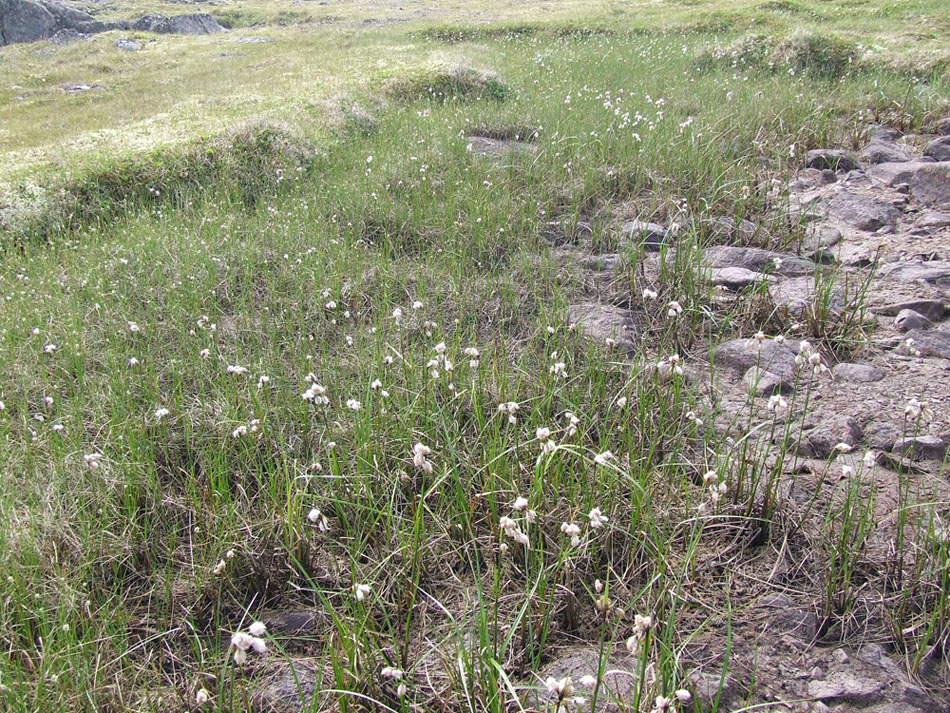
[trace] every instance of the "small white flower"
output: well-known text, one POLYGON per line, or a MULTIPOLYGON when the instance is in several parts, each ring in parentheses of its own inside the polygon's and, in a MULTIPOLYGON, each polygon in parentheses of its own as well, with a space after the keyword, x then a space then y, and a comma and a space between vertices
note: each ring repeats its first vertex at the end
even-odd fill
POLYGON ((228 374, 239 375, 243 375, 248 372, 248 368, 238 365, 228 365, 226 371, 228 374))
POLYGON ((223 574, 226 568, 226 564, 225 560, 220 560, 213 569, 213 573, 215 576, 219 576, 223 574))
POLYGON ((431 462, 427 460, 427 456, 431 455, 431 449, 420 442, 414 445, 413 450, 413 463, 416 468, 428 474, 433 473, 433 466, 431 462))
POLYGON ((337 305, 336 301, 330 300, 325 305, 326 309, 328 310, 332 310, 336 309, 337 305))
POLYGON ((642 292, 642 298, 645 300, 655 300, 658 296, 658 292, 655 291, 648 288, 645 288, 642 292))
POLYGON ((582 677, 579 682, 581 686, 588 688, 592 688, 596 686, 597 682, 597 678, 593 675, 587 674, 582 677))
POLYGON ((361 403, 355 399, 349 399, 345 402, 348 409, 355 411, 359 411, 361 407, 361 403))
POLYGON ((682 704, 688 704, 692 698, 691 694, 688 690, 684 689, 677 689, 674 694, 675 698, 682 704))
POLYGON ((358 602, 362 602, 371 592, 370 586, 363 584, 355 584, 352 589, 353 595, 358 602))
POLYGON ((594 456, 594 460, 597 464, 603 466, 607 465, 609 461, 613 460, 615 457, 613 453, 609 450, 607 450, 594 456))
POLYGON ((202 706, 210 700, 210 693, 204 688, 200 688, 196 694, 196 701, 197 705, 202 706))
POLYGON ((780 409, 787 409, 788 404, 784 397, 779 394, 773 394, 769 399, 767 406, 769 411, 777 411, 780 409))
POLYGON ((621 397, 616 400, 615 405, 615 409, 619 410, 623 409, 626 405, 628 400, 627 397, 621 397))
POLYGON ((241 436, 246 435, 248 431, 248 427, 245 425, 240 425, 231 432, 231 438, 237 438, 241 436))
POLYGON ((43 351, 47 354, 52 354, 58 349, 57 345, 51 343, 45 345, 43 351))
POLYGON ((418 300, 415 300, 412 304, 412 309, 414 310, 418 310, 423 308, 424 306, 422 302, 418 300))
POLYGON ((594 530, 604 526, 608 522, 609 518, 603 515, 599 507, 595 507, 590 511, 588 515, 590 521, 590 525, 594 530))
POLYGON ((161 419, 169 415, 170 412, 168 408, 161 407, 155 410, 153 416, 157 419, 161 419))
POLYGON ((203 348, 199 353, 200 358, 205 359, 209 357, 210 355, 210 350, 206 348, 203 348))
POLYGON ((139 325, 135 322, 134 321, 130 321, 129 323, 128 321, 128 328, 131 333, 137 333, 141 330, 140 329, 139 325))
POLYGON ((102 457, 102 453, 93 453, 85 454, 83 458, 87 465, 91 468, 98 468, 100 464, 99 462, 102 457))
POLYGON ((528 499, 522 496, 518 496, 514 502, 512 506, 514 510, 519 511, 525 510, 528 506, 528 499))
POLYGON ((308 520, 316 525, 320 531, 325 532, 329 531, 329 524, 325 515, 317 508, 312 508, 307 516, 308 520))
POLYGON ((248 627, 248 631, 252 636, 257 637, 262 637, 266 632, 266 626, 263 622, 255 621, 248 627))
POLYGON ((566 362, 556 362, 550 367, 549 372, 554 375, 566 378, 567 377, 566 366, 566 362))
POLYGON ((560 529, 562 533, 568 536, 573 537, 579 536, 581 532, 580 526, 575 523, 571 522, 562 522, 560 529))
POLYGON ((371 384, 371 389, 375 391, 376 390, 380 389, 382 386, 382 382, 377 377, 371 384))
POLYGON ((511 425, 517 423, 517 413, 520 407, 518 403, 514 402, 506 402, 498 405, 498 411, 501 413, 506 413, 508 416, 508 420, 511 425))
POLYGON ((568 676, 560 679, 550 677, 545 681, 545 685, 549 693, 556 695, 560 702, 569 697, 574 693, 571 677, 568 676))
POLYGON ((548 440, 551 436, 551 430, 546 427, 539 427, 536 431, 536 436, 537 440, 542 441, 548 440))
POLYGON ((675 318, 682 314, 683 310, 682 306, 679 302, 674 300, 668 303, 668 308, 667 315, 671 318, 675 318))
POLYGON ((137 366, 140 362, 137 358, 133 356, 134 357, 130 357, 128 361, 128 365, 131 367, 137 366))

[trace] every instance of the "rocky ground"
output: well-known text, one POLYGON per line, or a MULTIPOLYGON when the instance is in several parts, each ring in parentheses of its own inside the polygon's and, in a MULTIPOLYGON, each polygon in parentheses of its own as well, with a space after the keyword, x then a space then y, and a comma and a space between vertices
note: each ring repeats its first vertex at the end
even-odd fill
MULTIPOLYGON (((945 502, 950 494, 945 478, 950 435, 950 124, 942 123, 945 136, 901 136, 884 128, 871 128, 867 145, 858 153, 834 149, 809 151, 806 167, 785 187, 790 225, 805 223, 805 238, 797 252, 778 252, 752 246, 763 226, 727 218, 712 218, 708 229, 717 245, 705 250, 696 276, 710 284, 724 307, 761 299, 767 305, 757 326, 767 333, 694 348, 685 361, 686 375, 702 393, 709 413, 718 413, 711 426, 731 445, 744 440, 782 475, 777 491, 790 526, 752 558, 740 557, 742 534, 736 536, 736 546, 709 558, 685 599, 701 603, 716 599, 702 590, 730 578, 735 590, 731 616, 704 611, 681 656, 698 710, 763 710, 802 713, 921 713, 950 710, 947 682, 936 649, 915 660, 915 652, 901 648, 878 603, 899 598, 905 590, 894 542, 900 503, 910 496, 945 502), (808 515, 827 512, 844 499, 854 472, 861 473, 875 525, 873 533, 852 543, 867 574, 848 617, 831 616, 816 577, 827 555, 808 544, 828 524, 808 515), (827 322, 828 340, 811 340, 820 366, 808 362, 808 345, 775 329, 784 325, 792 336, 809 320, 827 322)), ((626 253, 599 253, 591 243, 592 230, 581 223, 574 238, 552 248, 565 273, 580 274, 588 296, 568 309, 568 317, 592 340, 632 351, 645 321, 644 306, 630 303, 626 253)), ((256 695, 265 708, 293 710, 314 695, 315 670, 322 664, 305 643, 325 625, 317 611, 279 611, 264 619, 272 633, 286 640, 291 657, 273 666, 256 695)), ((529 710, 548 710, 549 699, 540 683, 547 677, 580 679, 597 674, 599 647, 580 643, 561 649, 536 678, 524 678, 516 688, 529 710)), ((616 226, 620 244, 644 248, 638 274, 643 285, 657 284, 662 260, 671 260, 677 249, 677 231, 660 223, 629 221, 616 226)), ((598 710, 617 710, 616 701, 633 704, 640 661, 621 651, 609 658, 598 710)), ((494 162, 533 148, 523 142, 472 136, 468 148, 494 162)), ((438 680, 446 663, 432 646, 429 675, 438 680)))

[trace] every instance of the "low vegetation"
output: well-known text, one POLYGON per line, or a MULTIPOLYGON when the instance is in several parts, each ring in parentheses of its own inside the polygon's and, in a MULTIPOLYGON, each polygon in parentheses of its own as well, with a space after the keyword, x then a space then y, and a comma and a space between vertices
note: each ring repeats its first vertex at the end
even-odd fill
MULTIPOLYGON (((895 515, 881 522, 861 452, 844 483, 804 501, 787 488, 822 366, 862 352, 874 330, 866 315, 867 283, 848 283, 848 310, 828 309, 835 270, 817 267, 828 288, 801 320, 776 310, 762 289, 726 301, 695 270, 713 241, 707 222, 723 214, 761 226, 748 245, 795 251, 805 227, 788 216, 788 182, 809 148, 846 143, 872 121, 924 132, 946 113, 950 86, 932 60, 914 81, 884 48, 879 62, 822 2, 720 4, 699 14, 691 3, 669 3, 661 32, 646 31, 651 9, 603 6, 588 24, 585 4, 556 3, 555 25, 506 3, 488 25, 433 4, 434 18, 374 30, 343 7, 272 11, 269 3, 223 5, 222 19, 278 42, 241 45, 241 69, 216 91, 198 67, 223 40, 181 39, 183 56, 168 72, 196 79, 188 100, 158 98, 161 114, 131 107, 133 130, 187 106, 231 98, 145 150, 123 144, 121 116, 155 80, 156 57, 119 58, 107 34, 47 57, 36 47, 3 48, 0 72, 33 98, 18 106, 5 89, 2 138, 13 159, 0 211, 3 252, 0 276, 0 579, 0 702, 10 711, 264 710, 293 704, 304 710, 564 710, 581 696, 588 711, 610 703, 626 710, 716 710, 732 668, 730 626, 745 616, 750 583, 777 582, 769 552, 792 552, 800 561, 780 582, 817 611, 824 641, 887 640, 915 671, 944 655, 948 637, 946 498, 903 465, 895 515), (707 362, 711 345, 759 332, 804 341, 794 396, 748 400, 746 412, 729 414, 687 364, 707 362), (50 98, 35 73, 72 78, 79 56, 83 73, 112 75, 102 127, 91 117, 64 142, 25 128, 50 98), (618 651, 636 660, 632 690, 543 675, 559 646, 593 646, 604 674, 618 651), (634 340, 588 340, 567 308, 593 299, 635 312, 634 340), (677 250, 661 249, 656 273, 645 273, 643 247, 617 237, 621 222, 635 217, 677 224, 677 250), (582 237, 625 260, 606 282, 594 282, 571 262, 582 237), (701 699, 692 645, 710 631, 722 632, 712 693, 701 699), (317 612, 305 637, 255 623, 289 609, 317 612), (108 130, 120 136, 104 154, 53 160, 58 152, 108 130), (744 19, 736 33, 709 32, 718 12, 744 19), (288 662, 297 662, 289 692, 274 693, 288 662), (479 154, 479 138, 501 143, 500 155, 479 154), (311 25, 340 14, 340 27, 311 25), (322 42, 325 56, 301 56, 322 42)), ((906 31, 891 3, 868 3, 880 38, 906 31)), ((919 405, 895 417, 912 436, 934 415, 919 405)), ((942 3, 917 3, 921 16, 950 23, 942 3)), ((750 710, 758 700, 752 686, 728 710, 750 710)), ((64 124, 95 104, 64 107, 64 124)))

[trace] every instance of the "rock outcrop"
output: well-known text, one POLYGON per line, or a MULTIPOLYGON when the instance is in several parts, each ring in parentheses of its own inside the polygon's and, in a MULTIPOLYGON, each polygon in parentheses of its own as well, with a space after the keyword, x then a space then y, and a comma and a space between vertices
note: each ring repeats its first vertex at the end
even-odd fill
POLYGON ((84 36, 117 29, 127 30, 131 29, 166 34, 211 34, 227 31, 209 14, 203 13, 174 16, 148 15, 132 22, 124 21, 102 22, 85 12, 58 0, 0 0, 0 46, 17 43, 32 42, 60 37, 78 38, 84 36))

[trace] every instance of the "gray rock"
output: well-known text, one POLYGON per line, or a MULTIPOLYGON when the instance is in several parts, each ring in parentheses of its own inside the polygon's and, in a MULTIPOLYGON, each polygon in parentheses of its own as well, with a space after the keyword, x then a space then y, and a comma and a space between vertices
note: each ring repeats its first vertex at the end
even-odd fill
POLYGON ((737 291, 747 287, 765 282, 773 281, 775 278, 769 275, 740 267, 728 267, 724 268, 714 268, 709 271, 709 279, 712 284, 721 286, 733 291, 737 291))
POLYGON ((140 51, 142 48, 142 43, 136 40, 125 38, 121 38, 114 41, 114 46, 118 49, 124 51, 140 51))
POLYGON ((893 423, 881 421, 876 421, 869 424, 864 430, 864 436, 867 444, 873 448, 887 451, 891 450, 893 446, 903 435, 902 427, 893 423))
POLYGON ((914 223, 915 230, 927 232, 950 226, 950 213, 932 210, 928 210, 919 214, 914 223))
POLYGON ((65 33, 62 37, 92 34, 112 29, 123 29, 128 23, 116 22, 102 23, 89 14, 57 0, 0 0, 0 45, 36 41, 50 38, 59 33, 65 33))
POLYGON ((754 340, 744 339, 735 339, 720 344, 711 355, 715 367, 729 370, 737 376, 743 375, 751 368, 757 366, 785 378, 794 379, 796 373, 795 350, 787 343, 779 343, 772 339, 767 339, 760 344, 754 340))
POLYGON ((807 152, 806 159, 806 164, 808 168, 825 169, 829 169, 837 171, 848 171, 860 168, 859 162, 850 152, 839 149, 815 149, 807 152))
POLYGON ((892 451, 904 457, 911 457, 915 459, 936 460, 942 461, 946 457, 950 443, 946 440, 937 436, 929 435, 918 435, 918 436, 900 439, 893 444, 892 451))
POLYGON ((908 309, 919 313, 923 315, 928 319, 935 322, 942 320, 950 309, 947 304, 940 300, 924 299, 919 300, 912 300, 874 308, 874 311, 878 314, 886 316, 895 316, 903 310, 908 309))
POLYGON ((920 166, 909 183, 911 194, 918 200, 927 205, 932 205, 945 208, 950 208, 950 161, 926 164, 920 166))
POLYGON ((313 659, 277 657, 262 676, 258 680, 254 696, 255 702, 262 710, 287 711, 317 710, 320 706, 318 700, 321 694, 317 687, 317 682, 320 674, 318 662, 313 659))
POLYGON ((794 391, 794 379, 789 375, 782 376, 755 366, 747 370, 743 377, 743 382, 755 396, 769 396, 775 394, 786 394, 794 391))
POLYGON ((280 636, 308 634, 317 632, 327 621, 326 614, 319 610, 305 609, 301 610, 278 610, 261 612, 257 615, 257 619, 266 625, 268 631, 271 635, 280 636))
POLYGON ((943 135, 950 135, 950 117, 942 119, 938 121, 935 128, 937 132, 943 135))
POLYGON ((925 148, 923 154, 938 161, 950 161, 950 136, 942 136, 931 141, 925 148))
POLYGON ((901 185, 909 185, 919 169, 923 166, 930 165, 930 162, 916 160, 907 162, 886 162, 869 168, 871 177, 882 184, 887 187, 895 187, 901 185))
POLYGON ((474 135, 466 137, 467 149, 477 156, 494 159, 501 159, 515 156, 532 149, 531 145, 523 141, 506 139, 500 139, 474 135))
POLYGON ((195 13, 173 16, 157 15, 145 15, 132 23, 132 29, 139 31, 144 31, 162 34, 184 34, 203 35, 219 33, 227 31, 208 13, 195 13))
POLYGON ((843 289, 835 285, 827 285, 828 293, 818 293, 827 288, 823 285, 819 288, 814 278, 810 276, 802 276, 782 280, 770 286, 768 294, 776 309, 786 317, 795 320, 802 319, 816 303, 823 310, 827 310, 828 314, 839 314, 845 309, 845 294, 843 289))
POLYGON ((865 195, 847 192, 842 192, 832 197, 826 204, 830 215, 849 224, 856 228, 866 231, 876 231, 884 227, 895 227, 900 216, 900 211, 888 202, 865 195))
POLYGON ((576 324, 586 338, 604 345, 607 339, 614 339, 619 347, 628 352, 634 351, 635 347, 634 339, 637 334, 638 326, 635 314, 629 310, 612 305, 596 303, 584 303, 570 306, 568 310, 568 319, 570 323, 576 324))
POLYGON ((883 372, 870 365, 854 363, 838 363, 832 370, 833 376, 840 381, 855 383, 871 383, 879 381, 884 378, 883 372))
POLYGON ((754 237, 757 230, 756 225, 749 221, 744 219, 737 222, 734 218, 727 216, 717 216, 708 221, 709 230, 711 235, 720 240, 734 240, 749 241, 754 237))
POLYGON ((806 237, 801 250, 812 257, 820 251, 837 245, 842 240, 842 234, 840 230, 831 226, 816 223, 809 226, 806 232, 806 237))
POLYGON ((587 269, 602 272, 611 272, 615 271, 622 265, 624 260, 622 256, 616 253, 603 254, 592 256, 584 259, 582 263, 587 269))
POLYGON ((898 145, 893 139, 887 140, 873 139, 861 152, 860 156, 862 160, 870 164, 877 164, 889 162, 905 162, 912 159, 910 152, 898 145))
POLYGON ((915 348, 919 351, 921 356, 926 357, 930 356, 950 359, 950 332, 939 330, 925 330, 915 329, 907 333, 907 337, 913 340, 915 348))
POLYGON ((711 711, 715 709, 718 700, 719 706, 718 710, 729 710, 729 706, 739 698, 740 690, 734 678, 728 675, 724 678, 719 674, 695 672, 688 678, 695 702, 701 711, 711 711))
POLYGON ((899 331, 906 332, 915 329, 922 329, 931 325, 931 322, 923 315, 911 309, 902 309, 896 316, 894 322, 899 331))
POLYGON ((633 220, 625 223, 621 226, 619 233, 620 238, 633 241, 637 245, 642 244, 647 251, 655 252, 670 239, 672 233, 667 228, 657 223, 633 220))
POLYGON ((824 420, 817 426, 806 433, 803 437, 798 450, 800 455, 824 459, 829 457, 834 451, 835 446, 840 443, 845 443, 852 447, 861 441, 861 431, 854 419, 842 414, 838 414, 824 420))
POLYGON ((816 267, 815 263, 809 260, 792 255, 751 247, 721 246, 713 246, 704 251, 702 257, 703 263, 713 268, 739 267, 756 272, 784 275, 800 275, 809 273, 814 271, 816 267))
MULTIPOLYGON (((588 675, 597 677, 600 671, 600 652, 597 646, 576 646, 562 651, 539 672, 540 681, 533 677, 528 685, 522 687, 532 708, 538 710, 548 710, 554 699, 539 683, 549 677, 559 679, 569 676, 572 680, 578 695, 590 699, 591 690, 580 687, 580 679, 588 675)), ((596 712, 617 711, 618 702, 625 709, 634 704, 638 691, 639 671, 637 658, 613 656, 606 663, 605 672, 601 682, 596 712)))
POLYGON ((809 696, 822 701, 838 699, 856 703, 874 703, 882 698, 885 681, 880 680, 846 670, 832 672, 826 679, 809 681, 808 692, 809 696))
POLYGON ((273 39, 268 37, 262 36, 245 36, 237 39, 236 42, 243 44, 262 44, 269 43, 273 42, 273 39))
POLYGON ((906 282, 923 281, 938 287, 950 288, 950 260, 935 260, 931 261, 906 261, 887 266, 881 272, 887 276, 906 282))

